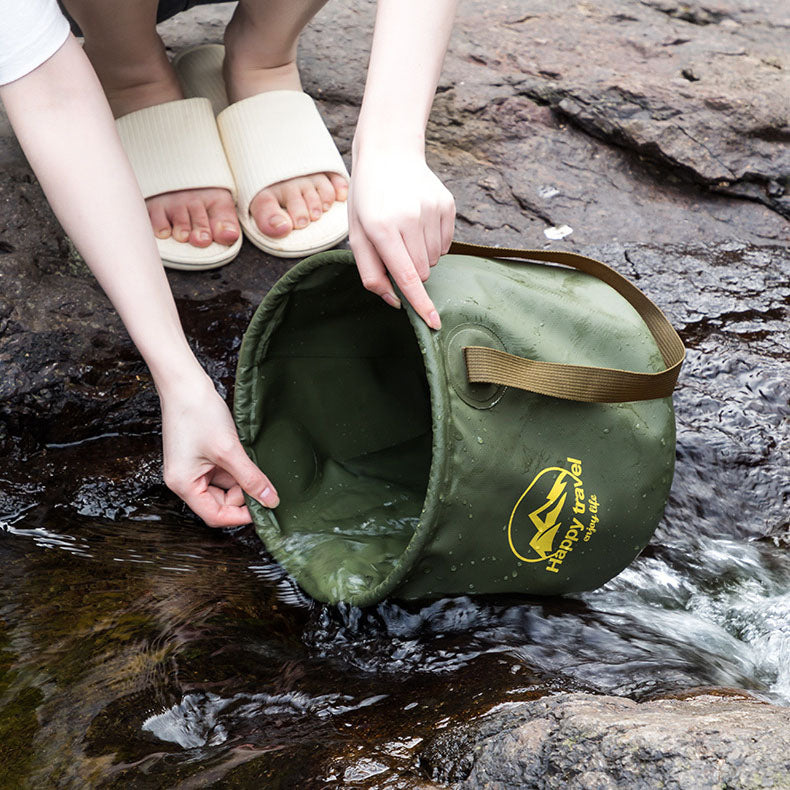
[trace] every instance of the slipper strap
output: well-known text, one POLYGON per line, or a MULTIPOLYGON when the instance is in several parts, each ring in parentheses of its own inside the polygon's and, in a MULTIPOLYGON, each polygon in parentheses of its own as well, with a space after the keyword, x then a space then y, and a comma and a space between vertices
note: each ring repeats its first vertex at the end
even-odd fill
POLYGON ((128 114, 115 121, 123 145, 145 198, 168 192, 187 189, 219 187, 227 189, 236 197, 235 185, 216 126, 211 104, 207 98, 190 98, 148 107, 128 114))
POLYGON ((238 208, 249 217, 249 204, 260 190, 280 181, 314 173, 333 172, 349 178, 343 160, 311 97, 301 91, 272 91, 256 95, 231 105, 218 115, 217 124, 238 191, 238 208))

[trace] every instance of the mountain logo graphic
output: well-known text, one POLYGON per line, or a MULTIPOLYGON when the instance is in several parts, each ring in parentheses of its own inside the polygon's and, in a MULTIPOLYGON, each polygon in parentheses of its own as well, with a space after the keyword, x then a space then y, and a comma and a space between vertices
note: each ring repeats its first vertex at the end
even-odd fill
POLYGON ((527 562, 541 562, 549 560, 555 553, 557 543, 556 538, 559 531, 573 522, 573 511, 576 490, 582 487, 582 477, 563 467, 548 467, 539 472, 518 500, 511 514, 508 526, 508 538, 511 550, 518 559, 527 562))

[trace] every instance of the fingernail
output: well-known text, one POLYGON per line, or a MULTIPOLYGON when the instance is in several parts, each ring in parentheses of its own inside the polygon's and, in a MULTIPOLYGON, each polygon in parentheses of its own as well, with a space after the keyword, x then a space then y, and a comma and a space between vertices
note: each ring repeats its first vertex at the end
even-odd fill
POLYGON ((258 500, 268 507, 273 508, 279 506, 279 497, 273 491, 271 487, 267 486, 261 493, 258 498, 258 500))
POLYGON ((434 310, 429 313, 428 319, 428 323, 431 328, 438 330, 441 328, 441 323, 440 318, 437 311, 434 310))
POLYGON ((401 302, 394 294, 390 293, 385 293, 382 297, 385 302, 392 307, 397 309, 401 309, 401 302))

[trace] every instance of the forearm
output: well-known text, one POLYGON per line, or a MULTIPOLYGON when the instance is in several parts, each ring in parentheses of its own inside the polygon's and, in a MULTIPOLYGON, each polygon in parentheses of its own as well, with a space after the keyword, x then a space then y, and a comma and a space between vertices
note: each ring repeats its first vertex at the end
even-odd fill
POLYGON ((118 312, 152 372, 160 393, 186 380, 197 381, 205 377, 186 342, 157 250, 142 197, 117 135, 114 123, 99 83, 79 44, 71 36, 57 53, 29 75, 0 88, 0 94, 17 137, 55 213, 118 312))
POLYGON ((362 147, 394 146, 423 153, 425 129, 435 93, 452 27, 457 0, 378 0, 377 13, 368 74, 354 145, 355 158, 362 147))

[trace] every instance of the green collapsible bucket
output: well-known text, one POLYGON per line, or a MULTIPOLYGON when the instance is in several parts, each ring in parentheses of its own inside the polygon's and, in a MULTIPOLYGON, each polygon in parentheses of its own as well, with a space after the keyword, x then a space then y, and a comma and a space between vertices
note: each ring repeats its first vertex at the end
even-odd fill
POLYGON ((236 423, 245 449, 276 486, 282 502, 274 511, 248 499, 257 532, 271 554, 310 596, 322 601, 368 605, 389 596, 404 599, 478 593, 560 594, 596 588, 624 569, 647 544, 663 512, 674 470, 675 428, 671 395, 684 355, 683 344, 658 308, 629 282, 601 263, 572 253, 498 249, 455 244, 433 269, 426 287, 441 316, 442 330, 432 332, 410 308, 394 310, 362 287, 351 252, 333 249, 297 263, 269 292, 252 319, 240 351, 234 405, 236 423))

